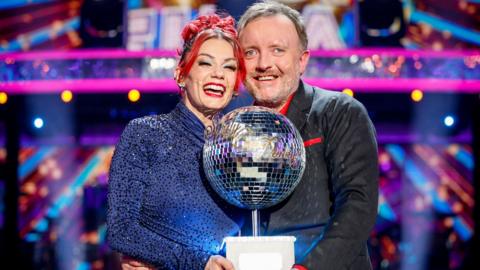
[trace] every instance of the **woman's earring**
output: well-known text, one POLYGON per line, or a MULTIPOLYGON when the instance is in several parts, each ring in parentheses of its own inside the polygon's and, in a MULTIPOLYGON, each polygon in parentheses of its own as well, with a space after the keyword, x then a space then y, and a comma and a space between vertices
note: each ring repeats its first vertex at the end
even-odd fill
POLYGON ((185 87, 185 83, 183 82, 178 82, 177 84, 179 88, 181 88, 183 91, 185 87))

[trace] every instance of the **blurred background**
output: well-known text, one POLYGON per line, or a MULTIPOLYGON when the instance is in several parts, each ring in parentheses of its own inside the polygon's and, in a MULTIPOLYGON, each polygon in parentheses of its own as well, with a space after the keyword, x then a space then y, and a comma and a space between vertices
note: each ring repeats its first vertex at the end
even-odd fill
MULTIPOLYGON (((177 87, 172 78, 177 59, 175 49, 181 46, 180 32, 186 22, 200 14, 227 12, 237 19, 253 1, 120 0, 0 0, 0 253, 4 262, 12 262, 16 269, 118 269, 118 256, 112 252, 105 241, 106 189, 110 159, 120 133, 128 121, 139 116, 169 112, 179 100, 177 87)), ((327 0, 307 1, 285 0, 280 1, 300 11, 305 19, 312 55, 304 79, 311 84, 352 95, 365 105, 377 131, 379 147, 380 181, 380 199, 377 223, 368 241, 374 269, 474 269, 480 253, 478 241, 480 173, 479 165, 480 145, 480 0, 327 0)), ((227 110, 252 103, 251 97, 243 90, 227 110)))

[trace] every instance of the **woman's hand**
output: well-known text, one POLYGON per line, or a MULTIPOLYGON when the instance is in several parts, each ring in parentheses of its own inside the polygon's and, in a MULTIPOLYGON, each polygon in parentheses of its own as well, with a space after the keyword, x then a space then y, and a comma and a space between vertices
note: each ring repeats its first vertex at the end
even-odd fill
POLYGON ((223 257, 218 255, 215 255, 210 257, 205 267, 205 270, 235 270, 233 265, 230 261, 223 257))

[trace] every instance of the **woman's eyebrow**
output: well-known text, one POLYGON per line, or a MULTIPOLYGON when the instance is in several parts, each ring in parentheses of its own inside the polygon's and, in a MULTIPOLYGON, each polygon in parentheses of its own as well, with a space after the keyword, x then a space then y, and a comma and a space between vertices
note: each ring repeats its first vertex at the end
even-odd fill
MULTIPOLYGON (((211 59, 215 59, 215 57, 207 53, 199 53, 199 56, 205 56, 211 59)), ((232 61, 237 61, 235 57, 229 57, 231 58, 227 58, 223 61, 225 62, 232 61)))

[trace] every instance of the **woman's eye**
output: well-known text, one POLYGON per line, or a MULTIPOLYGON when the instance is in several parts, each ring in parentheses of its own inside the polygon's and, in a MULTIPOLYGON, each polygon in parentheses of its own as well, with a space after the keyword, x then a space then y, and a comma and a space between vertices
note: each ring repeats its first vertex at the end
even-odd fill
POLYGON ((236 71, 237 69, 237 67, 232 65, 228 65, 230 66, 226 66, 224 67, 232 71, 236 71))
POLYGON ((200 66, 211 66, 211 64, 209 62, 201 61, 199 63, 200 66))

